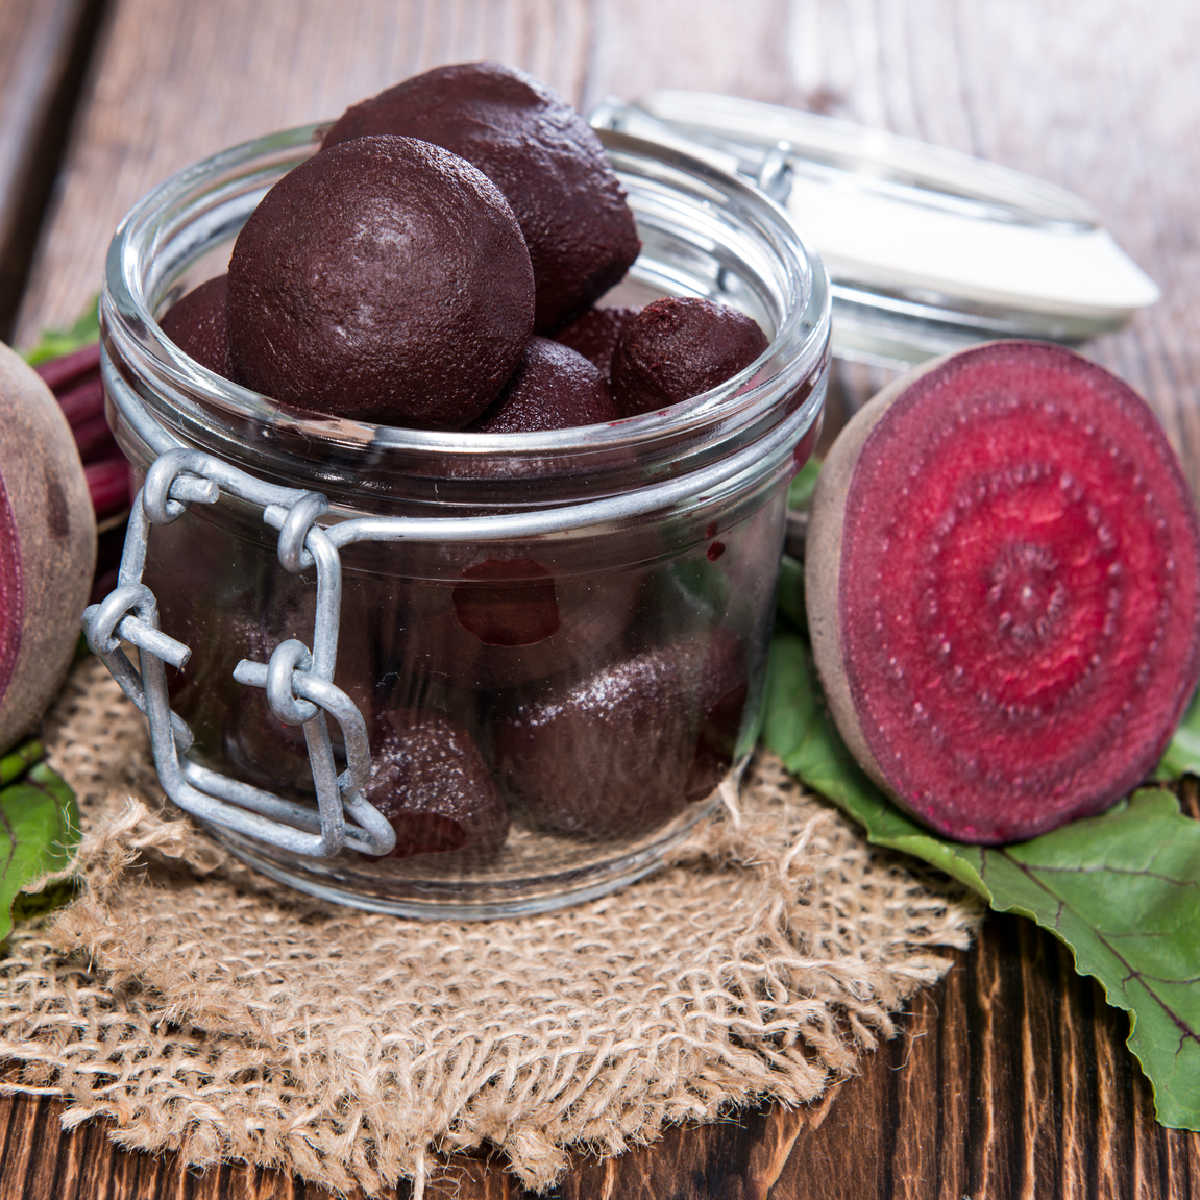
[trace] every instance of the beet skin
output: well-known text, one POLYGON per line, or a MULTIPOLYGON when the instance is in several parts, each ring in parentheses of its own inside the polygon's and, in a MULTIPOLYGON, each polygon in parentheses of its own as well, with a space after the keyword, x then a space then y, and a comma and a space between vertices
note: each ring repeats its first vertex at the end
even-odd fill
POLYGON ((706 300, 694 298, 666 298, 650 303, 623 325, 612 360, 611 385, 618 409, 626 416, 655 411, 703 393, 749 366, 767 347, 768 342, 756 322, 738 311, 706 300))
POLYGON ((580 353, 599 370, 606 381, 610 380, 612 362, 621 334, 637 315, 636 308, 591 308, 554 336, 556 340, 580 353))
POLYGON ((88 600, 96 557, 96 524, 86 478, 68 421, 42 378, 8 347, 0 343, 0 552, 0 754, 34 726, 62 682, 78 641, 80 616, 88 600))
POLYGON ((390 857, 459 851, 466 860, 481 862, 494 857, 506 840, 509 825, 507 809, 483 758, 467 730, 441 714, 410 709, 392 709, 377 717, 371 742, 372 770, 365 797, 390 821, 398 836, 390 857))
POLYGON ((538 432, 608 422, 618 417, 606 380, 595 366, 574 350, 544 338, 534 337, 527 343, 517 370, 498 400, 471 428, 472 433, 515 433, 538 432))
POLYGON ((232 379, 226 311, 227 295, 227 276, 223 274, 203 283, 176 301, 160 320, 163 331, 187 354, 207 369, 227 379, 232 379))
POLYGON ((705 798, 729 768, 747 694, 744 660, 735 638, 718 630, 711 639, 695 637, 615 660, 583 679, 545 686, 518 701, 496 727, 494 741, 498 769, 534 824, 555 832, 598 840, 637 837, 667 822, 692 802, 705 798))

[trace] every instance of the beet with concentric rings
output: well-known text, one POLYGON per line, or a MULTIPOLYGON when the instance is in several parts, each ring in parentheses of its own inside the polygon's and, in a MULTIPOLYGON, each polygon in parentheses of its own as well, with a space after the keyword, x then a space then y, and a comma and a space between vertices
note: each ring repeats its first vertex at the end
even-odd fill
POLYGON ((807 544, 807 602, 814 655, 839 730, 864 768, 904 809, 943 835, 984 845, 1026 838, 1108 808, 1151 773, 1200 677, 1200 531, 1193 497, 1165 434, 1145 401, 1114 375, 1060 345, 999 341, 951 355, 895 382, 860 411, 839 436, 818 478, 807 544))

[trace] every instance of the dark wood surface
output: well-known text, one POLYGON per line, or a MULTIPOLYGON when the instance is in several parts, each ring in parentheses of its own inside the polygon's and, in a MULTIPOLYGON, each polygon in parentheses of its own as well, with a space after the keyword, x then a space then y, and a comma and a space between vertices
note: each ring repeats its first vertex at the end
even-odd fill
MULTIPOLYGON (((1200 488, 1200 245, 1197 235, 1200 129, 1200 5, 1180 0, 1145 8, 1115 0, 1073 0, 1052 8, 1039 0, 812 0, 808 3, 608 0, 327 4, 323 2, 0 0, 0 334, 26 345, 45 324, 70 321, 97 290, 105 244, 123 210, 166 173, 208 152, 270 128, 333 115, 353 100, 433 63, 490 56, 526 68, 585 106, 610 93, 629 98, 664 85, 703 88, 815 108, 969 151, 1046 177, 1083 194, 1164 291, 1159 305, 1089 351, 1148 395, 1182 454, 1192 485, 1200 488)), ((669 1131, 660 1144, 602 1163, 580 1157, 555 1195, 574 1198, 868 1198, 1123 1197, 1200 1200, 1200 1136, 1157 1127, 1148 1088, 1124 1046, 1127 1018, 1106 1007, 1100 989, 1073 974, 1069 953, 1024 921, 993 917, 943 983, 916 998, 900 1037, 862 1063, 862 1072, 810 1112, 767 1107, 708 1126, 669 1131)), ((200 1175, 177 1160, 115 1150, 101 1125, 61 1132, 62 1104, 51 1097, 0 1097, 0 1200, 315 1197, 326 1193, 282 1174, 231 1165, 200 1175)), ((462 1157, 429 1195, 464 1198, 525 1195, 496 1163, 462 1157)), ((874 372, 840 367, 835 382, 837 404, 856 404, 879 380, 874 372)))
POLYGON ((90 58, 100 6, 90 0, 5 0, 0 6, 0 337, 5 337, 15 315, 35 252, 37 236, 65 147, 69 124, 85 64, 90 58))

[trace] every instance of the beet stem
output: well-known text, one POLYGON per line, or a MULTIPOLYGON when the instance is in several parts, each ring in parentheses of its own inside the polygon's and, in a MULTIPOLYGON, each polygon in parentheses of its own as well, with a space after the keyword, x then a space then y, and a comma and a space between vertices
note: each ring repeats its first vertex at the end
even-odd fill
POLYGON ((38 365, 35 369, 53 392, 58 392, 84 375, 98 370, 100 355, 99 342, 90 344, 59 358, 52 359, 38 365))
POLYGON ((129 507, 130 499, 130 486, 128 464, 123 457, 115 457, 84 466, 85 474, 97 519, 129 507))
POLYGON ((77 449, 84 465, 117 458, 120 454, 120 450, 103 414, 101 413, 73 428, 77 449))
POLYGON ((81 425, 97 416, 103 414, 103 393, 100 378, 96 376, 58 395, 58 402, 73 429, 77 429, 81 425))

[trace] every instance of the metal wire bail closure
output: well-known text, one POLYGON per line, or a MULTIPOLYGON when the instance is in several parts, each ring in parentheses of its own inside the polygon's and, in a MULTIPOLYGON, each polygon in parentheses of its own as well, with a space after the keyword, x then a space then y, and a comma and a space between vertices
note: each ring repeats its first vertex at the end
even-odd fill
POLYGON ((297 854, 328 858, 348 849, 375 856, 387 854, 396 844, 393 826, 364 798, 371 765, 365 720, 354 702, 333 683, 340 617, 341 565, 337 547, 316 520, 329 506, 319 493, 270 485, 202 451, 179 448, 164 452, 151 466, 131 509, 116 589, 84 612, 82 623, 90 648, 105 664, 127 696, 147 717, 152 752, 159 779, 172 802, 197 818, 297 854), (269 708, 282 722, 302 727, 316 791, 316 809, 211 770, 191 758, 193 736, 185 721, 170 708, 165 665, 182 668, 192 649, 159 629, 156 598, 142 580, 151 526, 178 520, 192 503, 215 504, 224 492, 260 508, 265 522, 278 530, 279 563, 294 574, 315 566, 317 596, 311 649, 295 638, 276 646, 265 664, 242 659, 233 673, 238 683, 265 689, 269 708), (346 752, 347 768, 338 774, 326 717, 338 722, 346 752), (122 641, 138 647, 140 668, 124 653, 122 641))

